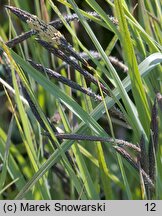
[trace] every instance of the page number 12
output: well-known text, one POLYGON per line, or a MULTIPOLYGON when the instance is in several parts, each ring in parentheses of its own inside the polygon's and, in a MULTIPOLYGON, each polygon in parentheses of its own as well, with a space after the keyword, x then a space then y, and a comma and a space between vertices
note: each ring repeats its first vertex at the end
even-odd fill
POLYGON ((147 211, 156 211, 156 203, 147 203, 145 204, 147 211))

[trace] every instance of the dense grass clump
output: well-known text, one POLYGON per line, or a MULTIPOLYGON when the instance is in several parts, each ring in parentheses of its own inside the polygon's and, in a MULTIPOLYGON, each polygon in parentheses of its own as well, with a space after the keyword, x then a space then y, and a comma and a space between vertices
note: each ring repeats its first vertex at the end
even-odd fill
POLYGON ((161 21, 162 13, 159 0, 153 1, 143 1, 139 4, 133 6, 131 1, 99 1, 87 0, 78 2, 74 0, 42 1, 28 1, 12 0, 8 6, 5 1, 1 5, 2 15, 0 29, 0 100, 1 104, 0 119, 0 193, 1 199, 120 199, 162 199, 162 193, 162 93, 162 68, 161 21))

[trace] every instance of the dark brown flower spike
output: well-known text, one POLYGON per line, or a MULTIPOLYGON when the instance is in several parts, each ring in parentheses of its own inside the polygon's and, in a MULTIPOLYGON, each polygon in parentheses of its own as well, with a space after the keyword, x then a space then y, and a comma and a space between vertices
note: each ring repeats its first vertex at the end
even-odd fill
POLYGON ((32 30, 35 30, 41 39, 46 41, 52 45, 58 47, 66 53, 67 55, 72 56, 82 63, 83 65, 88 66, 88 64, 86 60, 81 57, 80 56, 66 40, 62 34, 53 26, 49 24, 47 24, 42 20, 38 18, 38 17, 27 12, 18 8, 10 6, 6 6, 7 9, 9 9, 17 16, 23 21, 27 23, 32 30))
MULTIPOLYGON (((141 153, 140 148, 139 148, 135 145, 129 142, 123 140, 110 138, 108 137, 104 137, 94 136, 78 134, 71 134, 59 133, 55 133, 55 136, 58 138, 64 139, 82 141, 80 140, 89 141, 93 141, 108 142, 116 145, 120 147, 126 147, 131 149, 137 152, 137 153, 141 153)), ((48 133, 43 134, 48 136, 48 133)))
MULTIPOLYGON (((125 73, 129 72, 128 71, 128 67, 121 61, 117 58, 113 56, 108 56, 109 59, 112 64, 123 71, 125 73)), ((93 57, 94 58, 98 60, 101 60, 102 58, 100 54, 101 53, 99 53, 96 51, 91 50, 89 51, 93 57)), ((85 59, 87 60, 91 60, 90 59, 89 55, 85 52, 80 52, 80 56, 85 59)), ((71 58, 74 60, 76 59, 71 58)))
MULTIPOLYGON (((42 119, 37 110, 37 107, 36 106, 31 99, 30 96, 25 88, 21 82, 21 87, 23 91, 23 93, 25 97, 28 102, 33 114, 39 123, 40 125, 44 130, 45 131, 47 131, 46 125, 44 123, 42 119)), ((74 166, 73 160, 72 159, 68 151, 66 151, 65 154, 72 166, 74 166)), ((51 123, 48 118, 46 118, 54 133, 57 133, 58 132, 55 126, 52 124, 51 123)), ((49 136, 48 136, 51 142, 55 149, 57 149, 58 148, 51 136, 49 133, 49 136)), ((62 143, 62 139, 59 137, 57 138, 60 144, 62 143)))
POLYGON ((24 33, 18 36, 13 39, 12 39, 7 42, 6 43, 7 46, 11 48, 13 48, 13 47, 27 39, 33 35, 37 34, 36 33, 34 30, 30 30, 30 31, 24 33))
POLYGON ((109 93, 106 87, 101 83, 98 83, 97 79, 87 71, 82 68, 74 61, 69 57, 66 55, 60 50, 52 46, 48 43, 45 41, 38 39, 36 40, 45 48, 50 52, 54 54, 56 56, 64 61, 68 64, 70 65, 79 72, 88 80, 93 83, 97 86, 99 85, 97 84, 100 84, 100 86, 104 93, 105 92, 108 96, 109 94, 109 93))
MULTIPOLYGON (((23 34, 11 40, 6 43, 8 47, 13 47, 32 36, 32 35, 37 34, 37 32, 33 30, 29 30, 31 31, 26 32, 23 34)), ((74 13, 74 14, 69 15, 65 15, 64 18, 65 19, 67 23, 69 23, 73 21, 79 21, 78 15, 74 13)), ((56 20, 50 22, 48 23, 57 29, 59 29, 63 26, 63 22, 59 19, 56 19, 56 20)), ((15 15, 20 16, 20 9, 10 6, 6 6, 6 8, 12 11, 15 15)), ((86 12, 90 15, 97 18, 101 18, 100 17, 97 13, 92 11, 93 12, 86 12)), ((116 25, 118 25, 118 23, 116 19, 114 17, 110 16, 109 15, 110 20, 116 25)), ((28 19, 24 18, 26 17, 22 18, 24 22, 28 19)), ((91 19, 85 17, 90 23, 91 19)), ((21 18, 23 15, 22 13, 22 15, 21 18)))
POLYGON ((140 167, 138 163, 134 161, 132 157, 122 148, 117 146, 114 147, 117 152, 126 160, 127 160, 129 164, 133 167, 139 172, 142 174, 144 181, 144 183, 148 185, 149 188, 154 189, 154 185, 148 174, 142 169, 140 167))
MULTIPOLYGON (((17 75, 17 80, 19 87, 22 91, 26 100, 28 101, 29 107, 30 107, 32 112, 36 119, 37 120, 44 131, 47 132, 47 128, 38 111, 37 108, 36 103, 35 105, 31 98, 25 87, 24 87, 22 82, 18 76, 17 75)), ((11 70, 10 61, 4 51, 2 54, 4 58, 3 57, 4 62, 3 66, 7 74, 10 85, 12 86, 11 70)), ((55 126, 51 123, 47 117, 46 118, 46 119, 48 122, 53 131, 53 133, 58 133, 58 132, 55 126)), ((68 151, 66 151, 65 154, 74 169, 74 164, 72 159, 68 151)), ((49 134, 48 138, 49 138, 51 142, 55 149, 57 149, 57 146, 52 138, 50 134, 49 134)), ((62 142, 62 139, 58 137, 58 141, 61 145, 62 142)))
POLYGON ((28 20, 34 15, 32 15, 29 13, 18 8, 12 6, 6 5, 4 6, 11 11, 13 13, 19 18, 21 18, 19 19, 25 22, 27 22, 27 20, 28 20))
MULTIPOLYGON (((139 146, 140 144, 141 154, 140 153, 138 157, 139 163, 139 165, 145 172, 146 173, 149 175, 149 164, 148 155, 146 147, 146 143, 143 135, 142 134, 140 141, 139 146)), ((147 196, 148 200, 149 199, 152 197, 150 196, 152 192, 150 192, 154 190, 151 189, 151 191, 149 186, 148 188, 148 184, 146 184, 145 180, 144 183, 145 189, 147 196)), ((142 178, 142 173, 141 176, 142 178)))
POLYGON ((141 167, 148 175, 149 171, 149 166, 148 155, 147 153, 145 140, 143 135, 142 134, 140 142, 139 146, 140 144, 141 153, 139 159, 141 167))
POLYGON ((97 95, 89 89, 87 89, 81 86, 75 82, 66 78, 62 76, 58 73, 48 68, 43 67, 41 64, 37 64, 31 60, 28 60, 31 65, 36 69, 42 73, 46 73, 51 77, 61 82, 66 85, 67 85, 73 89, 79 90, 80 91, 96 100, 101 101, 102 101, 102 100, 101 96, 97 95))
POLYGON ((151 122, 150 128, 151 130, 149 146, 149 175, 153 182, 154 180, 155 182, 155 173, 156 167, 155 169, 156 154, 158 147, 158 119, 157 115, 158 117, 157 103, 155 98, 154 104, 152 109, 151 122))

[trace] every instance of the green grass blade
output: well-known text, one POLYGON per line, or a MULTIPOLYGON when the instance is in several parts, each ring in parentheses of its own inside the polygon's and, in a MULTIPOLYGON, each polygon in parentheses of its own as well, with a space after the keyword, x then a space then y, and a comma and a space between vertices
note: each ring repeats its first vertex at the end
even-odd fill
POLYGON ((85 112, 83 110, 76 102, 67 95, 65 95, 61 90, 60 92, 60 88, 59 88, 46 78, 38 72, 31 66, 22 59, 22 58, 12 51, 12 55, 15 60, 29 75, 33 77, 33 79, 39 83, 41 85, 50 93, 53 95, 59 100, 66 106, 77 116, 84 122, 97 134, 103 131, 103 130, 96 121, 92 118, 85 112))
POLYGON ((1 172, 0 179, 0 191, 1 191, 5 183, 6 179, 7 171, 8 163, 9 151, 10 147, 11 137, 13 126, 14 116, 12 116, 11 121, 9 127, 8 134, 6 142, 6 148, 4 156, 2 174, 1 172))
MULTIPOLYGON (((10 153, 8 159, 8 165, 7 170, 9 174, 13 180, 13 182, 16 178, 18 180, 15 183, 16 186, 18 191, 21 191, 22 188, 26 183, 25 179, 23 175, 22 171, 15 160, 12 154, 13 153, 10 153)), ((0 128, 0 147, 1 145, 0 152, 0 157, 3 162, 4 160, 4 155, 6 146, 5 145, 5 141, 7 138, 7 137, 4 131, 0 128)), ((34 199, 34 198, 31 192, 30 192, 24 197, 27 199, 34 199)))
POLYGON ((124 11, 122 4, 122 1, 115 0, 117 1, 113 2, 115 3, 117 17, 119 21, 119 25, 121 36, 121 43, 123 48, 125 61, 126 61, 129 69, 129 73, 132 85, 132 90, 135 101, 137 108, 139 116, 139 118, 144 128, 147 135, 148 136, 150 132, 149 126, 150 118, 149 108, 148 104, 144 90, 141 78, 139 71, 137 62, 133 46, 128 28, 128 27, 125 16, 124 11))

